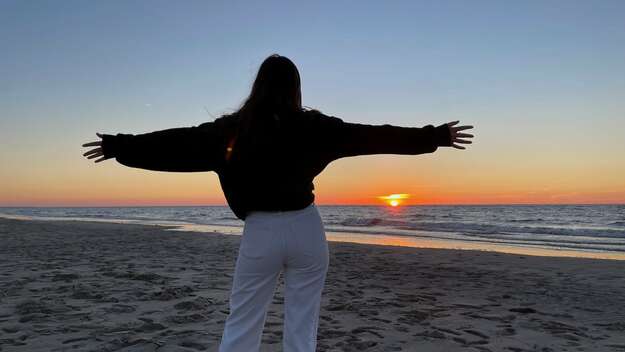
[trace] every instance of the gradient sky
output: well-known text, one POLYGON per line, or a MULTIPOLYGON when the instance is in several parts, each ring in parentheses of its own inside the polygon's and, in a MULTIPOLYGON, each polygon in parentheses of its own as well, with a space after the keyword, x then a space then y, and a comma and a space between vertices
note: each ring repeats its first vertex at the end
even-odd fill
POLYGON ((31 205, 113 205, 226 204, 215 173, 158 173, 123 167, 112 160, 95 165, 83 158, 81 144, 95 139, 95 133, 140 133, 173 127, 195 125, 236 109, 247 94, 259 64, 273 52, 291 57, 301 71, 304 104, 351 122, 416 126, 459 120, 475 125, 476 143, 467 151, 444 148, 433 154, 418 156, 385 155, 353 157, 333 162, 316 180, 317 204, 379 204, 378 196, 393 193, 411 193, 406 204, 527 203, 625 203, 625 1, 283 1, 0 1, 0 206, 31 205))

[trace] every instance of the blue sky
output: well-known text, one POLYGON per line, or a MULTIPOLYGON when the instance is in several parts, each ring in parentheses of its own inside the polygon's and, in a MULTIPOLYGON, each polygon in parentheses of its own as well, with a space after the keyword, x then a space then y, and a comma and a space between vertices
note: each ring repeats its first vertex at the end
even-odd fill
MULTIPOLYGON (((236 109, 248 92, 259 63, 272 52, 288 56, 298 65, 302 76, 304 104, 353 122, 386 123, 408 126, 437 124, 457 119, 476 125, 476 146, 463 160, 457 154, 435 165, 451 168, 453 162, 464 168, 474 164, 508 167, 501 154, 528 159, 546 157, 562 160, 580 158, 611 176, 605 181, 614 192, 625 191, 625 184, 616 181, 625 171, 621 157, 625 150, 620 133, 625 125, 625 2, 621 1, 324 1, 310 2, 288 1, 0 1, 0 136, 5 146, 0 153, 0 162, 14 167, 0 172, 3 182, 25 191, 35 191, 17 180, 40 175, 52 171, 51 185, 61 181, 80 155, 78 145, 98 133, 135 133, 201 123, 221 114, 236 109), (50 165, 63 165, 62 171, 50 165)), ((332 171, 338 174, 365 168, 364 160, 361 164, 349 165, 332 171)), ((539 172, 540 165, 530 163, 528 173, 539 172)))

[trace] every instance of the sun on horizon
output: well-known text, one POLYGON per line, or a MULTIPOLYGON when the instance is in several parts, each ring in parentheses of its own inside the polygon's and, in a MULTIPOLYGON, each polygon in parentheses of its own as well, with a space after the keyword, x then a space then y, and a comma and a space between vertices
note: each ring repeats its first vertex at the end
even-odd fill
POLYGON ((402 204, 403 200, 407 199, 411 196, 408 194, 402 193, 400 194, 392 194, 384 196, 378 196, 378 200, 379 199, 383 201, 387 204, 392 207, 396 207, 402 204))

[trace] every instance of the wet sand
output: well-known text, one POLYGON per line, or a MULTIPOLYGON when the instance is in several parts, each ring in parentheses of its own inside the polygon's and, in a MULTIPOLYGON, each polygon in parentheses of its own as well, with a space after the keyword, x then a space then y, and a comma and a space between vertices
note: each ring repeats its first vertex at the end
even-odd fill
MULTIPOLYGON (((543 257, 478 251, 414 248, 330 242, 330 266, 323 297, 318 342, 318 351, 625 351, 625 261, 578 258, 543 257)), ((31 221, 0 219, 0 351, 216 351, 228 311, 228 297, 240 236, 171 231, 155 226, 63 221, 31 221)), ((261 351, 281 351, 283 286, 281 278, 268 314, 261 351)))

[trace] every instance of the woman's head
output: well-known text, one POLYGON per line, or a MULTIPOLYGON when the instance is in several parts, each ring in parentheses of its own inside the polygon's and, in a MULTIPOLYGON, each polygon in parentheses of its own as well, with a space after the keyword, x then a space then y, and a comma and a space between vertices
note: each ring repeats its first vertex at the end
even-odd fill
POLYGON ((248 112, 257 113, 264 112, 275 113, 297 111, 302 110, 300 76, 297 68, 293 62, 286 57, 274 54, 266 58, 260 66, 249 96, 244 103, 239 112, 248 112))
POLYGON ((272 139, 267 132, 280 123, 278 117, 289 113, 302 111, 300 77, 296 65, 289 59, 274 53, 264 60, 259 69, 250 94, 241 107, 235 114, 240 117, 237 132, 228 143, 226 160, 237 159, 243 159, 250 154, 249 151, 254 151, 262 139, 272 139))

